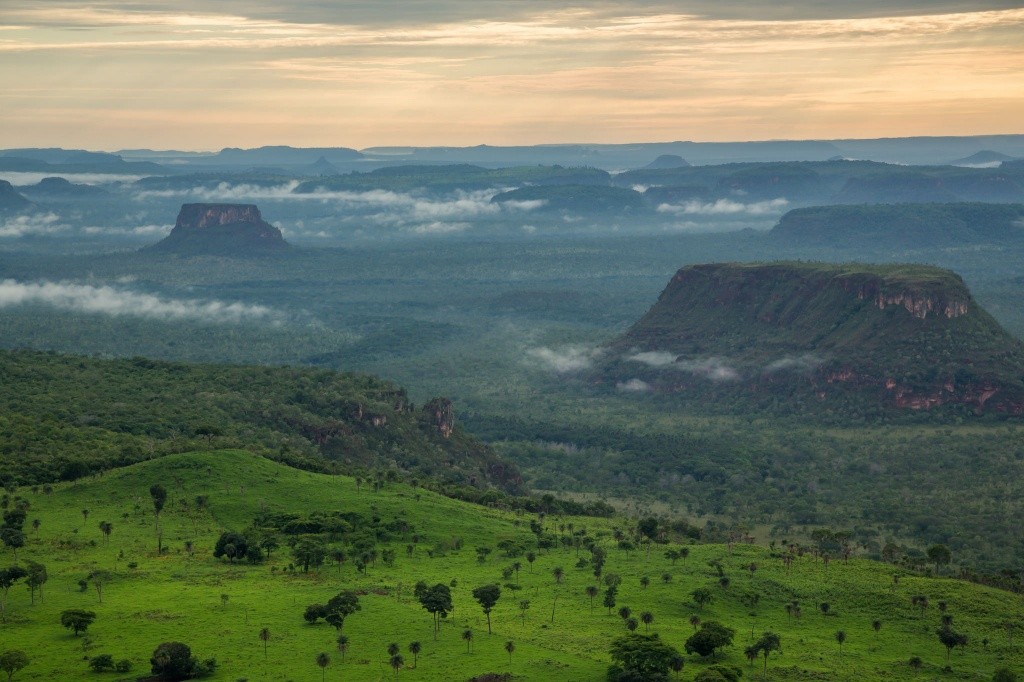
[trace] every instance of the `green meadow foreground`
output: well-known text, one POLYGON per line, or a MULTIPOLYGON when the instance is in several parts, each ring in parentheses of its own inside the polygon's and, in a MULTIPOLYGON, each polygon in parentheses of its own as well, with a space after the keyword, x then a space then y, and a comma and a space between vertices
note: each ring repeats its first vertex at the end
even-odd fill
MULTIPOLYGON (((0 625, 0 650, 22 649, 31 661, 13 680, 132 679, 149 676, 152 651, 163 641, 184 641, 198 659, 217 658, 216 680, 465 680, 487 673, 510 673, 519 680, 604 680, 612 640, 628 632, 618 609, 628 605, 634 618, 651 613, 650 631, 684 654, 683 681, 716 662, 741 667, 744 679, 761 679, 764 659, 749 663, 743 651, 767 630, 780 634, 782 648, 767 659, 768 680, 989 680, 997 667, 1024 670, 1024 601, 1021 596, 951 579, 919 576, 891 565, 858 559, 822 561, 808 552, 787 567, 781 551, 753 545, 687 545, 688 556, 671 561, 664 552, 683 548, 683 541, 622 548, 617 530, 632 536, 635 520, 516 514, 463 503, 398 482, 382 485, 296 470, 239 450, 167 456, 53 488, 19 489, 6 501, 10 509, 27 499, 26 544, 17 553, 18 564, 44 563, 50 577, 34 601, 23 580, 14 584, 6 599, 6 622, 0 625), (381 538, 364 572, 356 565, 367 550, 352 548, 356 534, 337 531, 321 567, 302 571, 284 537, 261 563, 213 558, 214 545, 224 530, 244 531, 258 515, 289 514, 301 522, 314 512, 351 512, 370 522, 358 532, 381 538), (338 630, 321 620, 310 626, 303 617, 308 604, 322 604, 348 588, 357 592, 361 608, 343 621, 348 650, 337 650, 338 630), (702 621, 716 621, 736 630, 735 640, 712 660, 683 652, 695 615, 702 621), (417 582, 450 585, 454 606, 434 640, 432 618, 412 593, 417 582), (608 552, 602 575, 617 574, 622 580, 612 609, 602 606, 606 584, 595 579, 589 551, 567 539, 583 530, 608 552), (490 616, 493 632, 471 591, 490 582, 501 586, 501 595, 490 616), (61 626, 61 612, 71 609, 95 611, 96 620, 79 636, 61 626), (134 663, 130 673, 91 672, 87 658, 105 654, 134 663), (948 652, 937 636, 944 615, 951 616, 953 629, 970 637, 968 645, 948 652), (168 496, 159 520, 165 553, 159 553, 151 485, 165 486, 168 496), (394 669, 387 646, 397 642, 405 666, 394 669), (708 589, 714 600, 698 608, 692 592, 708 589), (88 576, 105 570, 100 592, 88 576), (538 548, 538 537, 554 539, 553 548, 538 548), (332 558, 334 548, 345 550, 343 563, 332 558), (320 652, 329 655, 329 665, 317 665, 320 652), (417 656, 408 650, 414 640, 422 646, 417 656), (600 585, 592 601, 585 590, 600 585), (841 649, 835 633, 846 634, 841 649)), ((5 547, 0 568, 14 564, 15 556, 5 547)))

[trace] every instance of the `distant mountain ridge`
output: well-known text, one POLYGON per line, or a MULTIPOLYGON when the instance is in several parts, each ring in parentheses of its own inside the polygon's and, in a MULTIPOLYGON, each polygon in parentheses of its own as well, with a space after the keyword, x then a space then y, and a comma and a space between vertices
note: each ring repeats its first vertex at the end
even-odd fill
POLYGON ((954 405, 975 411, 1024 414, 1024 345, 1005 331, 975 302, 960 277, 949 271, 926 266, 880 266, 803 263, 714 264, 685 267, 674 276, 650 311, 610 346, 599 377, 626 390, 704 395, 710 400, 746 395, 754 399, 791 401, 793 405, 813 403, 855 403, 891 409, 926 409, 954 405))
POLYGON ((951 247, 985 243, 1024 244, 1024 204, 948 203, 898 204, 825 206, 795 209, 786 213, 770 233, 770 237, 779 242, 790 243, 806 247, 826 246, 867 248, 876 247, 881 249, 951 247))

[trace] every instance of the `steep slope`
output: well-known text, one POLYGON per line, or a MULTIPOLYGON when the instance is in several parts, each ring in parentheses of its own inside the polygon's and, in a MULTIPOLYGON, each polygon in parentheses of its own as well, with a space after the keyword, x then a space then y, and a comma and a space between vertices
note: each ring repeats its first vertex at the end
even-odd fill
POLYGON ((719 393, 812 392, 820 401, 857 399, 892 407, 920 409, 957 404, 974 410, 1024 414, 1024 345, 1006 332, 975 302, 960 278, 952 272, 924 266, 883 266, 776 263, 699 265, 683 268, 676 274, 649 312, 611 346, 601 377, 627 388, 674 392, 719 393))
POLYGON ((218 204, 199 203, 182 205, 175 226, 167 237, 151 247, 150 251, 178 253, 186 255, 201 254, 233 255, 265 254, 283 251, 288 248, 279 229, 264 221, 257 206, 249 204, 218 204))
POLYGON ((495 485, 515 491, 521 482, 518 472, 495 455, 492 450, 458 428, 451 403, 440 397, 417 409, 400 386, 372 377, 324 370, 157 362, 146 359, 106 360, 24 351, 0 351, 0 432, 6 445, 0 452, 0 481, 31 483, 73 479, 105 469, 212 442, 241 445, 303 467, 322 470, 376 468, 396 469, 457 484, 495 485))

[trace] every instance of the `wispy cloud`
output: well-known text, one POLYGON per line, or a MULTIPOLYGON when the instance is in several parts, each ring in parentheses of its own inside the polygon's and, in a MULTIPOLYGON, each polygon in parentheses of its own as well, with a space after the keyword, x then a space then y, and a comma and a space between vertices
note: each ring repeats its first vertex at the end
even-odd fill
POLYGON ((593 363, 601 354, 601 350, 596 348, 576 345, 570 345, 555 348, 547 347, 532 348, 527 350, 527 356, 535 361, 541 368, 551 370, 560 373, 565 373, 584 370, 592 367, 593 363))
POLYGON ((782 214, 790 202, 784 198, 777 198, 772 200, 749 203, 742 203, 727 199, 720 199, 714 202, 689 201, 682 204, 662 204, 658 206, 657 211, 664 214, 681 215, 702 215, 709 216, 745 214, 754 216, 782 214))
POLYGON ((31 235, 45 235, 64 231, 68 229, 67 225, 60 223, 60 217, 54 213, 36 213, 25 215, 21 215, 9 218, 0 224, 0 237, 15 238, 31 235))
POLYGON ((48 306, 67 311, 115 316, 130 316, 164 320, 194 320, 208 323, 233 324, 245 322, 282 323, 285 316, 271 307, 215 300, 176 299, 104 285, 98 286, 66 282, 43 282, 29 283, 8 279, 0 282, 0 308, 31 304, 48 306))
POLYGON ((618 382, 616 385, 617 390, 625 392, 648 392, 651 390, 651 386, 646 382, 637 378, 632 378, 623 382, 618 382))

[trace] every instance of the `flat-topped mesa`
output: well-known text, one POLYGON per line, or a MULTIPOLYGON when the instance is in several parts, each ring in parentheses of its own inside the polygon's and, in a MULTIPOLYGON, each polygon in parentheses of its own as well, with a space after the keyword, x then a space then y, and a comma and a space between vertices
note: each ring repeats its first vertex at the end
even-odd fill
POLYGON ((175 224, 175 229, 196 229, 240 223, 266 224, 257 206, 252 204, 225 204, 196 203, 182 205, 175 224))
POLYGON ((960 276, 947 270, 919 265, 880 265, 781 262, 758 264, 725 263, 687 266, 676 273, 649 311, 609 347, 600 365, 598 381, 627 390, 717 396, 744 394, 756 396, 785 395, 797 405, 810 394, 823 401, 833 397, 845 402, 858 394, 861 406, 873 404, 920 409, 956 404, 992 411, 1024 414, 1024 344, 1006 332, 974 300, 960 276))
POLYGON ((280 230, 262 219, 258 206, 251 204, 197 203, 182 205, 174 228, 166 238, 149 249, 156 251, 181 253, 191 255, 247 255, 277 252, 288 248, 280 230))

